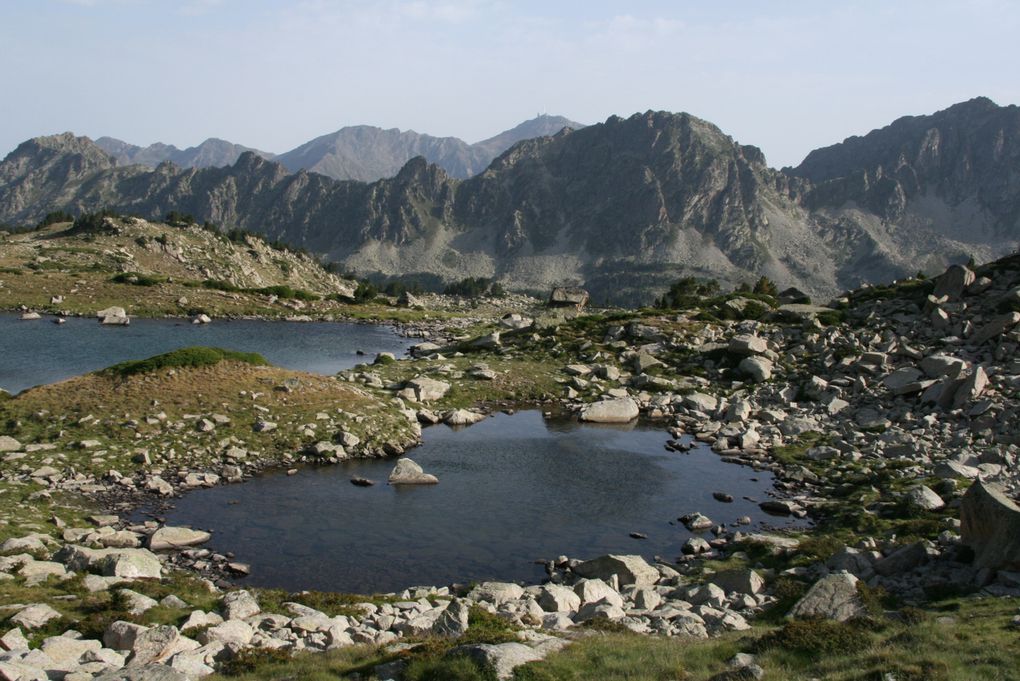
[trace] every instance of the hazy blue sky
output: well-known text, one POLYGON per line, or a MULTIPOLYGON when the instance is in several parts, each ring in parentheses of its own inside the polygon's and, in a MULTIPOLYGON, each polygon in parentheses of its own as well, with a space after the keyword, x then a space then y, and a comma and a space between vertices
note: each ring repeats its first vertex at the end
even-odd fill
POLYGON ((140 145, 160 141, 186 147, 213 136, 279 153, 344 125, 369 124, 461 137, 473 143, 544 111, 590 123, 649 109, 685 111, 712 121, 741 142, 761 146, 773 166, 797 163, 808 150, 887 124, 900 115, 927 113, 981 94, 1003 104, 1020 103, 1020 4, 1011 0, 827 2, 759 1, 536 2, 517 0, 375 1, 161 0, 0 0, 0 156, 30 137, 69 130, 94 137, 109 135, 140 145))

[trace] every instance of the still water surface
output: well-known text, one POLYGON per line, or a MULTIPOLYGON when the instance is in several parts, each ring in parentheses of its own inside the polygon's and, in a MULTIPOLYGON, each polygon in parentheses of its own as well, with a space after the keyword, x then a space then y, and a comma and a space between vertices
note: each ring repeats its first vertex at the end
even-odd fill
POLYGON ((0 387, 13 394, 30 387, 66 379, 131 359, 142 359, 183 347, 199 345, 260 353, 276 366, 322 374, 331 374, 370 359, 378 352, 392 352, 400 356, 414 341, 398 336, 391 328, 377 325, 338 323, 296 323, 250 320, 217 320, 207 325, 192 325, 189 320, 133 319, 128 327, 101 326, 96 319, 70 318, 62 325, 52 324, 52 318, 24 322, 16 315, 1 314, 0 319, 0 387), (367 358, 356 355, 358 349, 370 353, 367 358))
POLYGON ((425 430, 423 445, 407 454, 440 480, 438 486, 392 487, 385 482, 394 460, 351 461, 335 466, 302 468, 296 475, 268 474, 245 483, 191 492, 178 500, 167 521, 214 531, 211 547, 252 565, 253 573, 245 582, 258 586, 362 592, 395 591, 411 585, 463 583, 488 579, 540 581, 545 571, 533 561, 565 554, 583 559, 607 553, 637 553, 674 559, 690 534, 676 519, 687 512, 701 511, 718 523, 732 523, 744 514, 776 526, 790 522, 763 515, 745 495, 762 501, 771 485, 771 474, 725 463, 705 448, 685 455, 664 450, 665 432, 644 426, 602 427, 567 421, 546 421, 537 410, 509 416, 502 413, 461 431, 438 425, 425 430), (356 475, 377 481, 374 487, 355 487, 348 480, 356 475), (734 503, 720 503, 711 497, 716 489, 734 495, 734 503), (630 539, 629 532, 647 533, 647 540, 630 539))

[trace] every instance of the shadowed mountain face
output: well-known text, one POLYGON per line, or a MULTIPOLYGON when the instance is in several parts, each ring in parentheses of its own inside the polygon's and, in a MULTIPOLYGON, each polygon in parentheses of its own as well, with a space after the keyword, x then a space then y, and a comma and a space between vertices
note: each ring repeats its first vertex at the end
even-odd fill
POLYGON ((495 277, 511 288, 541 290, 555 284, 584 283, 599 301, 646 302, 681 275, 709 276, 733 285, 766 274, 782 287, 794 285, 822 297, 867 281, 886 280, 968 258, 989 259, 1015 247, 1020 238, 1016 209, 1020 186, 1016 175, 1017 109, 978 99, 926 117, 903 119, 880 131, 812 153, 798 169, 773 170, 757 148, 738 144, 712 124, 686 114, 649 112, 517 143, 475 176, 461 181, 420 157, 408 161, 394 178, 369 183, 333 180, 317 173, 288 173, 286 167, 246 152, 231 167, 199 169, 120 167, 85 138, 43 138, 26 143, 0 164, 0 221, 30 223, 52 209, 93 210, 104 206, 152 217, 174 209, 222 224, 250 229, 321 254, 362 274, 406 275, 431 274, 450 281, 469 276, 495 277))

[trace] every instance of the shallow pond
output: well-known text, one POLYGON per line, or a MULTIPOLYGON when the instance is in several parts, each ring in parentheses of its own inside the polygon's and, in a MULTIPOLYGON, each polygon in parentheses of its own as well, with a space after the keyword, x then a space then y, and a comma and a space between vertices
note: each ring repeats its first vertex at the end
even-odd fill
POLYGON ((166 521, 214 531, 211 547, 252 565, 253 573, 245 582, 257 586, 361 592, 388 592, 414 585, 441 585, 490 579, 540 581, 545 571, 533 561, 562 555, 584 558, 609 553, 637 553, 674 559, 690 534, 676 519, 687 512, 700 511, 719 523, 731 523, 744 515, 776 527, 794 522, 763 515, 752 499, 763 500, 772 483, 771 474, 725 463, 704 447, 685 455, 665 450, 666 432, 645 426, 602 427, 565 420, 547 421, 535 410, 509 416, 502 413, 461 431, 438 425, 425 430, 423 445, 407 454, 440 480, 435 486, 393 487, 385 483, 395 460, 358 460, 335 466, 302 468, 297 474, 271 473, 244 483, 191 492, 176 502, 166 521), (377 481, 374 487, 356 487, 348 480, 356 475, 377 481), (712 491, 724 491, 736 498, 732 504, 714 501, 712 491), (629 537, 631 531, 648 534, 643 541, 629 537))
POLYGON ((313 322, 304 323, 250 320, 218 320, 206 325, 193 325, 189 320, 133 319, 128 327, 103 326, 92 318, 69 318, 64 325, 55 325, 50 317, 34 321, 21 321, 17 315, 0 315, 0 387, 14 394, 32 386, 59 381, 128 360, 145 358, 183 347, 203 345, 263 354, 273 365, 322 374, 331 374, 370 359, 378 352, 388 351, 400 355, 415 341, 398 336, 390 327, 364 324, 313 322), (369 358, 357 356, 357 350, 369 352, 369 358))

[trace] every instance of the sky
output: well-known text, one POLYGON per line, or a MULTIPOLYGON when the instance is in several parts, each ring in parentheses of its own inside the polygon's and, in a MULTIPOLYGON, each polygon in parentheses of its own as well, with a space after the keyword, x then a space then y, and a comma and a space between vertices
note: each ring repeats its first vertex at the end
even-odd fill
POLYGON ((0 0, 0 157, 31 137, 68 131, 94 138, 107 135, 143 146, 158 141, 185 148, 212 136, 277 153, 348 125, 366 124, 479 141, 544 112, 587 123, 649 110, 685 111, 712 122, 741 143, 760 146, 773 167, 797 164, 812 149, 884 126, 901 116, 930 113, 976 96, 988 96, 1001 105, 1020 103, 1020 4, 1011 0, 914 1, 652 0, 641 1, 421 0, 0 0))

